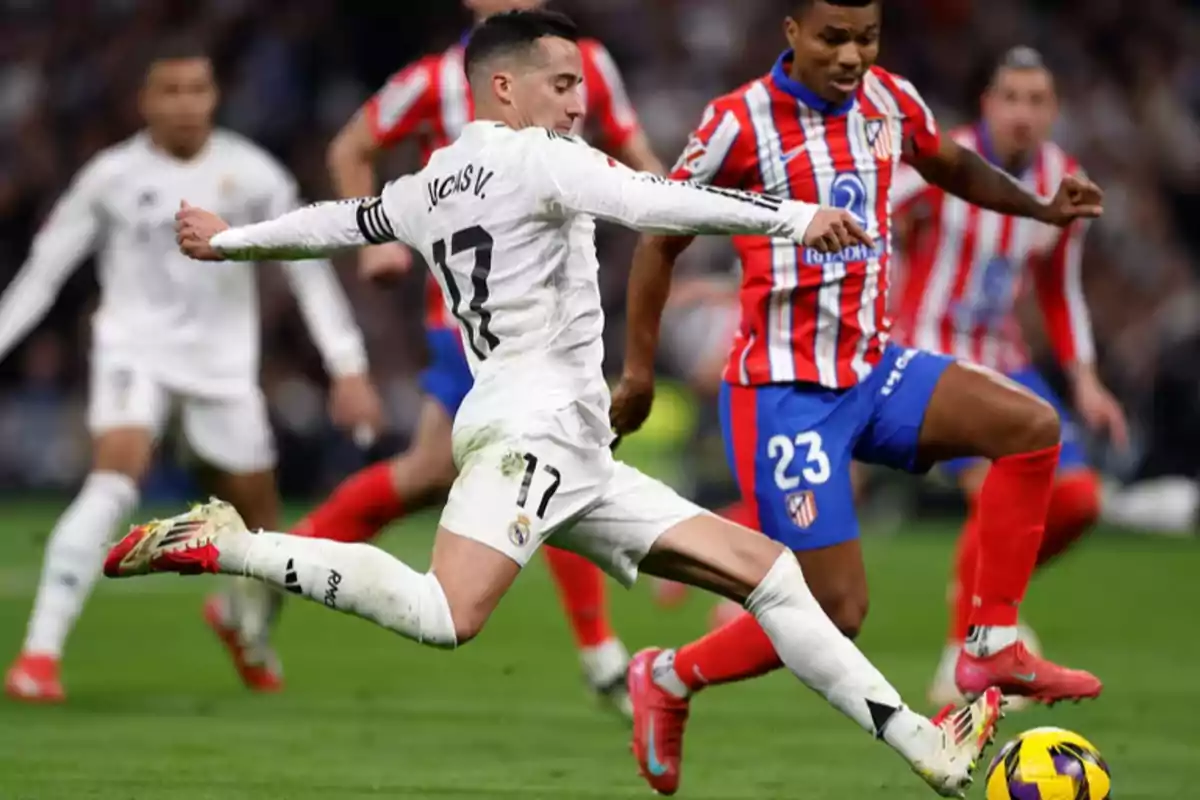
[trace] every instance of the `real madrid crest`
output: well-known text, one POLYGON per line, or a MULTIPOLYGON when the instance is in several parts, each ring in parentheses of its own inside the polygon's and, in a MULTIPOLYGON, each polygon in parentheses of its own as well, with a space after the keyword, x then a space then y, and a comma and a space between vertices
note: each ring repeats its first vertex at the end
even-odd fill
POLYGON ((513 544, 518 547, 523 547, 530 541, 531 535, 531 520, 524 514, 519 514, 515 520, 509 525, 508 532, 508 537, 513 544))

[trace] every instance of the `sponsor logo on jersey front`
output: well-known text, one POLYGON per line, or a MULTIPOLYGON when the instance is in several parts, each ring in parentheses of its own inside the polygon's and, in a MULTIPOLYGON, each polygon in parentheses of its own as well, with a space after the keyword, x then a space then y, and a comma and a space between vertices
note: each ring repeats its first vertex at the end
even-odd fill
POLYGON ((882 240, 878 240, 874 247, 861 244, 856 244, 834 253, 825 253, 809 247, 804 248, 802 259, 805 264, 815 266, 833 263, 848 263, 863 262, 882 258, 885 251, 885 244, 882 240))

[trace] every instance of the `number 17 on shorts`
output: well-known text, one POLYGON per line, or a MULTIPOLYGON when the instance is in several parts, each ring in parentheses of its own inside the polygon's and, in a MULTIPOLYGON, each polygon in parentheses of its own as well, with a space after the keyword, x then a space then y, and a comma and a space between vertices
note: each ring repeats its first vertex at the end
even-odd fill
POLYGON ((814 414, 810 403, 791 386, 742 387, 725 384, 721 393, 721 419, 729 464, 743 497, 756 515, 760 531, 792 550, 820 549, 858 537, 858 530, 849 471, 852 431, 839 432, 824 415, 814 414))
POLYGON ((537 549, 554 531, 575 520, 602 492, 611 468, 611 461, 594 463, 549 438, 533 437, 516 437, 488 444, 463 458, 460 473, 450 492, 440 525, 456 534, 476 540, 507 555, 523 566, 537 549))

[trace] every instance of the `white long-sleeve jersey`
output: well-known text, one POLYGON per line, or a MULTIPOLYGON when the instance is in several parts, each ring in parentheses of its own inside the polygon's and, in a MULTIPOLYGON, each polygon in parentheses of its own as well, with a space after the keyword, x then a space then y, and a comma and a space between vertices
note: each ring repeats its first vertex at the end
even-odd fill
POLYGON ((578 430, 551 431, 578 445, 607 445, 611 440, 608 388, 602 373, 602 313, 594 239, 595 217, 640 230, 667 234, 754 233, 800 241, 818 206, 667 180, 630 170, 574 138, 534 128, 517 131, 489 120, 469 123, 456 143, 436 152, 422 171, 387 184, 380 197, 313 205, 272 221, 221 232, 210 244, 232 259, 300 258, 339 247, 398 240, 419 251, 430 266, 461 329, 475 383, 455 420, 456 456, 499 435, 512 435, 564 423, 554 411, 575 405, 583 422, 578 430))
MULTIPOLYGON (((175 239, 174 216, 182 200, 209 208, 240 224, 277 216, 297 207, 297 190, 292 176, 262 149, 239 135, 219 130, 212 134, 202 152, 187 162, 178 160, 155 147, 144 131, 98 154, 79 172, 38 233, 26 263, 0 299, 0 359, 7 354, 47 312, 64 281, 90 253, 96 252, 101 299, 93 321, 93 346, 139 365, 172 389, 212 396, 239 392, 258 381, 260 326, 256 275, 238 263, 198 265, 179 252, 175 239)), ((329 371, 334 374, 356 374, 366 369, 365 349, 340 283, 328 261, 285 264, 287 278, 329 371)))

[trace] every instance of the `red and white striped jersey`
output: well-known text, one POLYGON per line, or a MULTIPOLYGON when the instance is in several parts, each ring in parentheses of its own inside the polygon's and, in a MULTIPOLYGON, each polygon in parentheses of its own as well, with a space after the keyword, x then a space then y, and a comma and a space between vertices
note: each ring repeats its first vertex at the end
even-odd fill
MULTIPOLYGON (((394 74, 388 81, 364 106, 361 112, 366 115, 378 146, 389 147, 414 138, 420 147, 422 166, 434 151, 455 141, 466 123, 474 119, 473 103, 463 65, 464 48, 461 42, 442 53, 427 56, 394 74)), ((619 71, 607 50, 598 41, 585 39, 578 42, 583 62, 584 127, 604 149, 613 150, 624 144, 639 128, 638 119, 628 98, 619 71)), ((456 328, 456 323, 449 315, 436 281, 426 280, 426 326, 456 328)))
POLYGON ((779 239, 751 236, 733 238, 742 263, 741 320, 724 377, 728 382, 745 385, 801 381, 837 389, 852 386, 868 375, 879 360, 891 325, 886 313, 892 184, 903 156, 933 154, 941 142, 933 115, 911 83, 880 68, 870 69, 855 96, 839 106, 825 101, 787 75, 792 55, 785 51, 769 74, 711 102, 671 176, 849 209, 877 244, 873 247, 858 245, 831 256, 779 239))
MULTIPOLYGON (((956 356, 1005 372, 1017 371, 1029 365, 1029 354, 1013 309, 1026 275, 1030 277, 1046 321, 1047 333, 1060 363, 1089 362, 1094 358, 1091 327, 1080 279, 1082 247, 1086 226, 1080 221, 1064 229, 981 209, 926 183, 913 168, 905 166, 898 175, 893 200, 906 234, 897 255, 899 293, 895 304, 896 336, 908 345, 956 356)), ((1079 164, 1054 143, 1045 143, 1019 179, 1030 190, 1047 197, 1055 193, 1064 175, 1079 171, 1079 164)), ((990 158, 984 128, 971 126, 952 132, 955 141, 990 158)))

